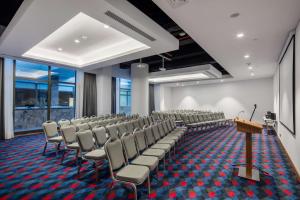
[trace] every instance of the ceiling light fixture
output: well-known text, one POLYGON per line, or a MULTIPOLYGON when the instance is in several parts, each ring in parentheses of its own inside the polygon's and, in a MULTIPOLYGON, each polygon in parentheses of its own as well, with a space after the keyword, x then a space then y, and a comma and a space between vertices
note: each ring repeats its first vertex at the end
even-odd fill
POLYGON ((251 70, 254 68, 252 66, 248 66, 248 69, 251 70))
POLYGON ((166 69, 164 63, 164 58, 162 56, 162 67, 159 68, 160 71, 166 71, 166 69))
POLYGON ((76 44, 80 43, 80 40, 79 39, 75 39, 74 41, 76 44))
POLYGON ((240 13, 236 12, 237 13, 232 13, 230 16, 230 18, 235 18, 240 16, 240 13))
POLYGON ((222 80, 221 78, 220 82, 224 82, 223 78, 222 80))
POLYGON ((62 51, 64 50, 61 48, 56 49, 61 52, 62 51))
POLYGON ((142 63, 142 59, 140 57, 140 61, 137 65, 138 68, 144 68, 148 65, 146 63, 142 63))
POLYGON ((154 77, 149 79, 150 82, 158 83, 167 82, 184 81, 189 80, 206 79, 210 78, 209 76, 203 73, 193 73, 195 74, 190 74, 176 75, 170 76, 158 77, 154 77))
POLYGON ((254 72, 251 72, 250 76, 251 74, 251 76, 255 76, 254 72))
POLYGON ((245 36, 244 33, 239 33, 235 36, 238 38, 243 38, 245 36))
POLYGON ((245 55, 244 56, 245 60, 246 59, 250 58, 250 56, 251 55, 247 54, 245 55))
POLYGON ((200 81, 195 82, 198 84, 200 84, 200 81))
POLYGON ((104 28, 108 29, 110 26, 106 24, 104 24, 104 28))
POLYGON ((89 38, 85 35, 83 35, 80 37, 84 40, 87 40, 89 38))

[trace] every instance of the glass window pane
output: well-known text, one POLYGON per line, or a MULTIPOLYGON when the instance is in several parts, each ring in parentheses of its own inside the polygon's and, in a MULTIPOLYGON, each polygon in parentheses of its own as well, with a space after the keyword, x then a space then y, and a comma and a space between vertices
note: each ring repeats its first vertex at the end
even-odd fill
POLYGON ((21 131, 26 131, 30 130, 41 129, 42 123, 46 121, 47 119, 48 79, 48 66, 46 65, 39 64, 22 61, 17 60, 16 63, 15 77, 16 75, 15 84, 15 100, 14 123, 14 127, 16 132, 21 131))
POLYGON ((131 80, 130 80, 119 78, 119 83, 118 87, 119 87, 117 91, 119 91, 119 109, 119 113, 123 113, 130 114, 131 112, 131 80))
POLYGON ((59 67, 51 67, 51 73, 52 79, 54 79, 60 82, 73 83, 75 83, 75 74, 76 74, 75 70, 68 69, 59 67))

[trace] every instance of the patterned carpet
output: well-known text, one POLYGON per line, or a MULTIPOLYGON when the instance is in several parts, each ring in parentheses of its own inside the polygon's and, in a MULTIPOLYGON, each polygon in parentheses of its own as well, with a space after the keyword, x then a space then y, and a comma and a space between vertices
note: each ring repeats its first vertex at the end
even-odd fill
MULTIPOLYGON (((238 177, 237 170, 234 165, 244 162, 244 135, 235 131, 234 126, 206 132, 190 132, 183 143, 178 147, 177 156, 167 163, 167 170, 163 170, 162 164, 157 178, 152 180, 152 194, 148 197, 146 185, 138 186, 139 199, 247 199, 300 199, 300 184, 295 175, 286 156, 280 147, 277 137, 264 134, 253 136, 253 152, 255 165, 262 170, 260 182, 249 181, 238 177)), ((44 135, 33 135, 31 136, 19 137, 10 141, 0 142, 0 199, 74 199, 132 199, 133 195, 129 186, 118 184, 109 192, 108 187, 111 182, 107 163, 100 173, 100 180, 96 183, 92 165, 88 163, 83 164, 81 177, 77 177, 77 169, 73 160, 74 154, 70 153, 64 163, 60 165, 60 159, 54 155, 52 146, 48 146, 48 151, 45 157, 41 155, 44 143, 44 135)))

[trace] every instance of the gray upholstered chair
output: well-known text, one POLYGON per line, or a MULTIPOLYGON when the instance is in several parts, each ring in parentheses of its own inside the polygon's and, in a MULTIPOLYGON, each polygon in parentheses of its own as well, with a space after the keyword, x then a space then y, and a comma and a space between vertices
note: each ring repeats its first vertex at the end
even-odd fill
POLYGON ((88 124, 91 131, 94 127, 98 126, 99 122, 98 124, 98 121, 92 121, 88 122, 88 124))
POLYGON ((76 127, 78 132, 83 131, 89 130, 90 128, 89 124, 87 123, 83 123, 81 124, 77 124, 76 127))
POLYGON ((64 149, 65 148, 62 155, 61 163, 63 163, 65 155, 65 153, 68 153, 72 151, 76 151, 76 153, 75 160, 77 164, 78 162, 78 157, 80 150, 79 144, 78 144, 76 136, 76 127, 73 125, 69 125, 71 126, 63 126, 61 129, 61 133, 64 140, 65 145, 64 149))
POLYGON ((107 135, 105 127, 97 126, 93 128, 92 131, 94 135, 95 141, 98 148, 104 148, 104 144, 105 144, 108 138, 107 139, 107 135))
POLYGON ((159 132, 158 125, 155 125, 151 126, 152 131, 156 144, 169 144, 174 151, 174 155, 175 153, 175 146, 176 140, 169 138, 165 138, 161 137, 161 136, 159 132))
MULTIPOLYGON (((102 149, 96 149, 93 138, 93 134, 92 131, 88 130, 80 132, 77 132, 77 139, 80 147, 81 153, 81 158, 85 160, 92 161, 93 161, 95 165, 96 179, 97 181, 98 179, 98 172, 99 168, 103 165, 103 160, 106 159, 106 155, 104 150, 102 149)), ((81 164, 82 166, 82 162, 80 159, 78 166, 78 174, 80 174, 81 164)))
POLYGON ((134 126, 132 121, 127 123, 127 128, 128 132, 133 133, 134 131, 134 126))
POLYGON ((48 143, 53 143, 55 146, 56 151, 56 155, 58 155, 59 147, 60 149, 61 142, 63 142, 63 140, 62 136, 59 135, 58 131, 58 127, 56 122, 52 121, 47 121, 42 124, 45 136, 45 140, 46 140, 43 152, 43 154, 44 156, 48 143))
POLYGON ((71 123, 76 126, 77 125, 82 123, 82 119, 80 118, 78 119, 71 119, 71 123))
POLYGON ((137 148, 140 154, 147 156, 153 156, 157 157, 160 161, 163 160, 164 170, 165 168, 165 154, 166 154, 164 150, 160 149, 156 149, 148 148, 148 146, 145 135, 145 131, 143 130, 137 130, 132 134, 134 135, 137 146, 137 148))
POLYGON ((160 149, 165 151, 165 153, 169 153, 169 157, 171 160, 171 153, 170 155, 171 145, 167 144, 164 144, 156 143, 155 139, 152 132, 152 127, 147 127, 149 128, 144 129, 145 133, 145 137, 147 142, 148 147, 150 147, 152 149, 160 149))
POLYGON ((110 125, 106 126, 106 128, 108 132, 110 137, 113 138, 120 138, 119 133, 117 127, 117 125, 110 125))
POLYGON ((157 157, 153 156, 148 156, 140 155, 136 145, 135 139, 133 134, 129 133, 124 133, 121 138, 122 143, 124 148, 126 157, 128 161, 130 164, 146 166, 152 171, 158 167, 159 160, 157 157))
POLYGON ((144 166, 128 164, 128 163, 124 154, 123 148, 120 139, 116 138, 111 138, 106 142, 105 146, 105 150, 109 163, 110 170, 111 176, 113 181, 116 182, 126 183, 132 186, 134 190, 135 198, 137 200, 137 187, 135 186, 143 184, 147 179, 148 183, 148 192, 150 195, 151 189, 150 176, 150 171, 148 167, 144 166))
POLYGON ((62 119, 58 121, 58 124, 60 128, 67 126, 68 126, 72 123, 68 120, 66 119, 62 119))
POLYGON ((124 133, 128 132, 127 127, 126 128, 127 123, 125 122, 117 125, 118 131, 120 138, 124 133))

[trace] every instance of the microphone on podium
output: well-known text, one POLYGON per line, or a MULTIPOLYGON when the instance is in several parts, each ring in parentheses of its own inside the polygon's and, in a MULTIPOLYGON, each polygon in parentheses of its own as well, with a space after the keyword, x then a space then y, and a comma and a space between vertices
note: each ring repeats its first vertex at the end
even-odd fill
POLYGON ((252 114, 250 118, 250 121, 252 121, 253 116, 257 107, 257 104, 254 104, 254 108, 252 114))

